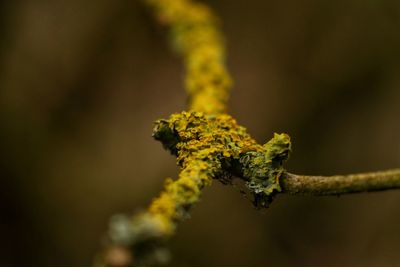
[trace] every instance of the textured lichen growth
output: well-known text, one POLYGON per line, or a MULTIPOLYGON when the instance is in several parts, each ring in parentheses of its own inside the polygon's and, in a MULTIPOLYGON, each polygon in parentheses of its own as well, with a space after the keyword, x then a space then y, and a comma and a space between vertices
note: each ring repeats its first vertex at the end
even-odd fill
POLYGON ((193 167, 200 162, 209 165, 209 169, 203 172, 209 178, 203 182, 213 179, 217 179, 224 183, 229 183, 230 176, 237 176, 245 180, 249 190, 254 196, 255 205, 259 207, 267 206, 275 192, 280 192, 279 179, 284 171, 283 163, 288 157, 291 149, 290 138, 285 134, 276 134, 266 145, 259 145, 249 135, 244 127, 238 125, 236 121, 229 115, 205 115, 199 112, 184 112, 177 114, 173 114, 169 120, 158 120, 152 136, 163 143, 164 147, 177 156, 177 162, 184 170, 189 166, 193 167))
POLYGON ((262 151, 250 151, 241 156, 239 160, 239 164, 242 177, 247 181, 246 185, 254 195, 254 204, 258 207, 267 207, 275 193, 281 191, 280 180, 279 180, 284 172, 283 163, 288 159, 291 149, 291 145, 289 136, 285 134, 274 134, 274 137, 262 147, 262 151))

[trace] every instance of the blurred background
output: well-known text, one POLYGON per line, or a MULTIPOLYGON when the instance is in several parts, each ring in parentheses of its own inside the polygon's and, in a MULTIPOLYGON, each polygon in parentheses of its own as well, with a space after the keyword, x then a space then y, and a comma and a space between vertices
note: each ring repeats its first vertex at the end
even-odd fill
MULTIPOLYGON (((166 30, 156 25, 141 2, 136 0, 26 0, 0 1, 0 267, 35 266, 79 267, 89 266, 112 214, 131 213, 146 207, 162 188, 164 177, 177 177, 176 161, 151 136, 153 121, 185 108, 186 95, 182 87, 183 70, 181 60, 168 49, 166 30)), ((326 175, 379 170, 400 167, 400 2, 395 0, 286 0, 282 1, 260 0, 234 1, 207 1, 221 16, 228 41, 229 63, 235 82, 230 103, 230 112, 260 143, 268 140, 274 132, 288 132, 292 137, 295 149, 286 168, 293 173, 326 175)), ((182 224, 170 243, 173 259, 169 266, 215 267, 312 266, 400 266, 400 190, 333 197, 279 196, 268 210, 260 213, 234 188, 216 183, 206 189, 201 202, 193 211, 191 219, 182 224)))

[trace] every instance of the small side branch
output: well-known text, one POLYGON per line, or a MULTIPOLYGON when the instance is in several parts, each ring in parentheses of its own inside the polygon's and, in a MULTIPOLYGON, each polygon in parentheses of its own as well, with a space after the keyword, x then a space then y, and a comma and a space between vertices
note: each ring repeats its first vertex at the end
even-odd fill
POLYGON ((325 176, 310 176, 287 173, 282 177, 281 182, 282 192, 292 194, 314 195, 318 196, 325 195, 338 195, 351 193, 364 192, 377 191, 400 188, 400 168, 391 170, 367 173, 345 175, 325 176))

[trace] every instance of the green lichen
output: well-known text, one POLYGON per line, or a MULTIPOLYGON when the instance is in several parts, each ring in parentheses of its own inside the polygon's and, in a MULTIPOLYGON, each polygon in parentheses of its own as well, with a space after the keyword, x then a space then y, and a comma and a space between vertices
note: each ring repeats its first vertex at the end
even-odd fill
POLYGON ((289 136, 285 134, 274 134, 274 137, 262 147, 262 151, 250 151, 243 154, 239 160, 239 168, 241 175, 246 181, 246 185, 254 195, 254 203, 256 207, 267 207, 272 200, 275 193, 281 191, 280 180, 284 172, 283 163, 288 159, 291 149, 291 145, 289 136))

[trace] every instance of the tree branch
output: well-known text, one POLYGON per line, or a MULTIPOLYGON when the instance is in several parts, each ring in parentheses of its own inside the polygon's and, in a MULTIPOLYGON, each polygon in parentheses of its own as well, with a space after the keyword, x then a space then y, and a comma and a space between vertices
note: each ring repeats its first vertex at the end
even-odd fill
POLYGON ((281 178, 281 187, 283 193, 296 194, 321 196, 326 195, 338 195, 352 193, 377 191, 400 188, 400 168, 391 170, 367 173, 345 175, 325 176, 315 176, 299 175, 287 173, 281 178))
POLYGON ((170 30, 173 48, 183 56, 185 71, 185 85, 189 98, 188 111, 174 114, 167 120, 158 120, 152 136, 163 143, 164 147, 177 157, 177 162, 181 169, 178 180, 168 179, 163 192, 153 200, 148 209, 132 216, 120 215, 112 217, 105 241, 104 248, 95 259, 94 267, 111 267, 146 266, 163 263, 168 260, 168 254, 164 247, 165 242, 174 234, 178 224, 187 218, 191 209, 199 200, 204 187, 211 184, 212 179, 218 179, 222 182, 230 182, 233 176, 237 176, 244 180, 247 187, 253 195, 256 206, 267 207, 275 194, 281 193, 323 195, 329 195, 400 188, 400 169, 375 173, 328 177, 296 175, 284 172, 283 164, 287 159, 291 150, 290 136, 283 134, 275 134, 271 140, 263 145, 258 144, 234 119, 226 113, 227 103, 232 82, 225 65, 225 49, 224 38, 219 28, 219 20, 207 6, 191 0, 144 0, 154 11, 155 17, 170 30))

